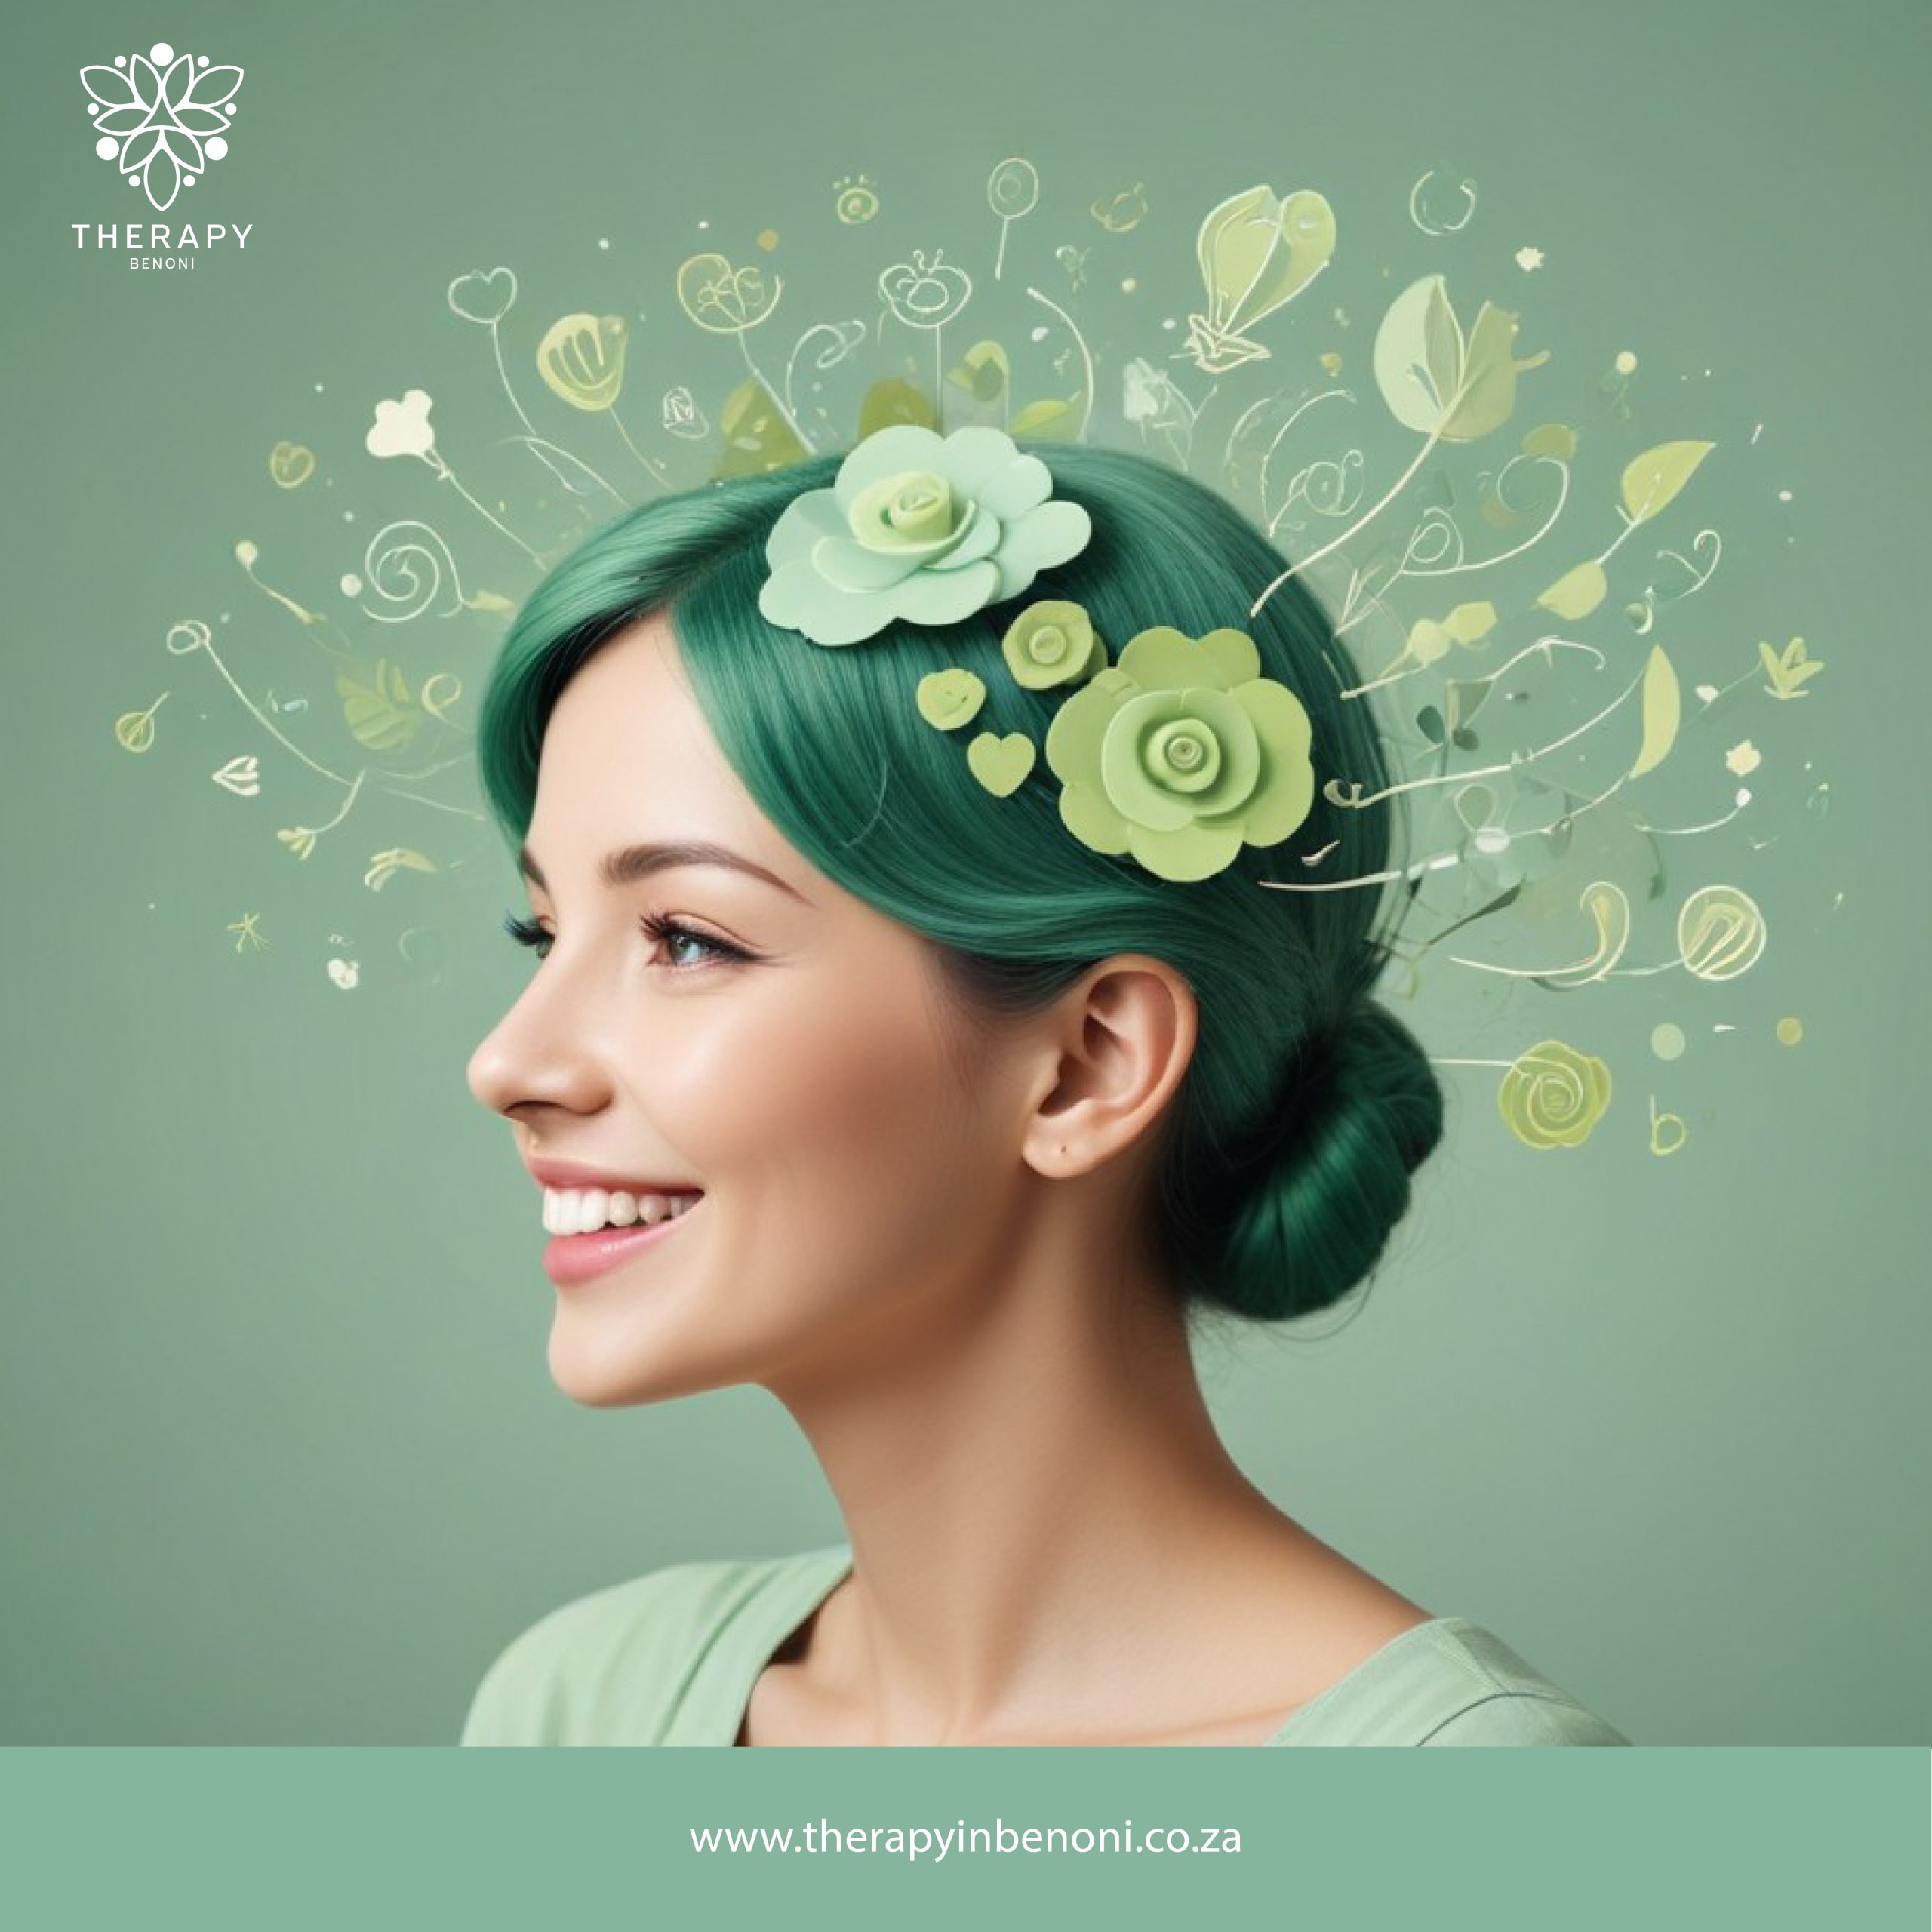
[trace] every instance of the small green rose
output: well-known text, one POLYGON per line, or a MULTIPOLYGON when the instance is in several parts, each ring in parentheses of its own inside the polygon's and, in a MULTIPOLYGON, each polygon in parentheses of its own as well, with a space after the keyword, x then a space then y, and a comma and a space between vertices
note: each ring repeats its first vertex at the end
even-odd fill
POLYGON ((1524 1145, 1539 1149, 1581 1145, 1608 1108, 1611 1091, 1611 1072, 1604 1061, 1552 1039, 1541 1042, 1519 1055, 1505 1075, 1498 1091, 1499 1106, 1506 1124, 1524 1145))
POLYGON ((1259 651, 1247 634, 1224 627, 1197 640, 1164 626, 1138 633, 1122 650, 1118 665, 1102 670, 1060 706, 1047 734, 1045 759, 1063 785, 1059 806, 1063 823, 1084 844, 1105 854, 1129 854, 1156 875, 1180 881, 1204 878, 1231 865, 1243 844, 1268 847, 1285 839, 1306 819, 1314 798, 1311 721, 1300 701, 1283 684, 1260 676, 1259 651))
POLYGON ((1002 651, 1012 676, 1024 688, 1038 690, 1083 681, 1106 666, 1106 651, 1082 605, 1066 600, 1042 600, 1030 605, 1014 619, 1002 639, 1002 651))

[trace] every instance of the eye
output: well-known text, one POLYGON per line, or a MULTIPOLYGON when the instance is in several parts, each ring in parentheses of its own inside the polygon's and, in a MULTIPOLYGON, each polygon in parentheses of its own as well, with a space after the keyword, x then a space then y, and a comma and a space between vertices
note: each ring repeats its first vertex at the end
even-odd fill
POLYGON ((688 926, 667 915, 647 915, 640 921, 643 931, 669 949, 682 946, 697 948, 698 956, 672 961, 671 971, 688 971, 724 962, 746 961, 752 956, 737 946, 688 926))
POLYGON ((505 931, 518 944, 534 949, 540 961, 547 957, 553 941, 551 935, 546 932, 534 921, 511 913, 506 914, 504 923, 505 931))
MULTIPOLYGON (((667 949, 681 947, 695 949, 696 955, 672 959, 669 970, 685 973, 724 961, 749 960, 752 955, 731 943, 692 928, 666 915, 648 915, 639 922, 646 934, 667 949)), ((518 944, 533 949, 540 961, 547 958, 555 939, 533 919, 507 913, 503 928, 518 944)))

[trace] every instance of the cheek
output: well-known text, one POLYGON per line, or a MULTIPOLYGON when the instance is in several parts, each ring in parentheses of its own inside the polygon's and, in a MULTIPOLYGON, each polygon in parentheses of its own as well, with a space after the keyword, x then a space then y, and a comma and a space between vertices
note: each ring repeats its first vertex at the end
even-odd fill
POLYGON ((920 1230, 929 1241, 934 1223, 974 1161, 975 1115, 945 1060, 921 989, 870 979, 861 992, 815 985, 801 974, 786 984, 727 992, 681 1026, 672 1017, 662 1050, 639 1071, 640 1105, 700 1180, 717 1194, 734 1256, 786 1271, 901 1242, 920 1230))

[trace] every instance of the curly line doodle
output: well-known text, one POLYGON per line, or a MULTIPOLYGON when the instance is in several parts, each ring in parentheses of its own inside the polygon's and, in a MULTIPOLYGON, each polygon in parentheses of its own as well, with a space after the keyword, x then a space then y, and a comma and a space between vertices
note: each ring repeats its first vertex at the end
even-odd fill
POLYGON ((1037 205, 1040 185, 1037 171, 1030 162, 1017 156, 1007 158, 995 166, 989 179, 986 192, 989 206, 1001 223, 995 271, 995 281, 1001 278, 1008 229, 1013 221, 1029 214, 1037 205))
POLYGON ((518 289, 518 279, 511 268, 500 265, 487 272, 469 272, 451 280, 446 291, 446 301, 453 314, 488 329, 496 365, 503 389, 527 435, 534 439, 537 433, 511 385, 502 352, 499 324, 515 304, 518 289))
POLYGON ((1136 182, 1132 188, 1107 198, 1097 198, 1090 205, 1090 215, 1104 230, 1116 233, 1129 232, 1146 217, 1147 211, 1143 183, 1136 182))
POLYGON ((944 324, 961 312, 970 297, 972 284, 968 272, 955 265, 943 263, 943 250, 936 249, 929 261, 924 251, 915 250, 911 262, 894 263, 881 272, 877 281, 877 291, 888 312, 902 325, 930 332, 934 338, 934 394, 943 393, 943 330, 944 324))
POLYGON ((1095 402, 1093 356, 1084 337, 1069 313, 1035 287, 1028 284, 1024 292, 1054 313, 1066 325, 1079 349, 1082 359, 1084 374, 1081 391, 1082 415, 1078 433, 1072 440, 1084 444, 1087 440, 1095 402))
POLYGON ((408 608, 392 611, 372 608, 365 602, 359 607, 371 620, 391 624, 412 621, 437 601, 447 569, 452 601, 436 614, 446 617, 458 614, 466 605, 454 558, 445 540, 430 526, 418 521, 406 520, 390 523, 371 537, 364 554, 364 568, 373 591, 380 597, 408 608), (419 559, 426 562, 426 573, 417 568, 419 559))
MULTIPOLYGON (((1454 774, 1435 774, 1398 783, 1364 797, 1360 781, 1349 781, 1346 794, 1343 793, 1341 780, 1331 779, 1324 786, 1324 795, 1332 804, 1359 810, 1401 792, 1447 783, 1461 783, 1472 778, 1512 772, 1572 743, 1608 717, 1645 685, 1651 675, 1647 666, 1604 709, 1558 739, 1526 752, 1513 752, 1506 761, 1454 774)), ((1552 638, 1537 641, 1537 645, 1568 644, 1573 648, 1590 648, 1567 640, 1552 638)))
POLYGON ((528 448, 561 486, 574 497, 587 494, 579 478, 587 478, 591 486, 605 490, 621 508, 632 508, 633 504, 589 465, 548 439, 531 435, 499 439, 528 448))
POLYGON ((709 420, 687 386, 681 384, 666 391, 660 404, 660 425, 667 433, 686 441, 700 441, 710 433, 709 420))
POLYGON ((290 740, 260 710, 232 677, 214 648, 209 628, 198 620, 185 620, 172 625, 166 635, 165 646, 172 655, 189 655, 198 651, 205 652, 222 678, 252 717, 279 743, 311 769, 339 785, 349 782, 313 759, 290 740))
POLYGON ((1473 179, 1466 178, 1457 185, 1466 199, 1462 220, 1455 223, 1433 223, 1424 218, 1418 206, 1423 189, 1436 172, 1432 168, 1425 171, 1412 186, 1408 198, 1408 212, 1413 224, 1424 234, 1436 237, 1458 232, 1468 224, 1477 205, 1477 185, 1473 179))
POLYGON ((828 343, 815 352, 811 366, 815 373, 824 374, 845 361, 868 337, 865 323, 857 317, 834 322, 815 324, 798 338, 786 361, 783 399, 788 414, 794 409, 794 374, 798 358, 808 344, 820 336, 830 338, 828 343))
MULTIPOLYGON (((1270 491, 1270 472, 1283 443, 1306 412, 1322 401, 1340 399, 1352 405, 1357 401, 1353 392, 1343 386, 1318 392, 1299 401, 1270 439, 1260 463, 1257 485, 1263 518, 1271 534, 1279 521, 1279 512, 1270 518, 1267 509, 1270 491)), ((1263 410, 1278 406, 1282 398, 1274 396, 1264 398, 1243 412, 1230 432, 1223 453, 1223 469, 1232 478, 1236 466, 1235 445, 1247 431, 1250 422, 1263 410)), ((1349 454, 1359 461, 1361 451, 1352 449, 1349 454)))
MULTIPOLYGON (((1339 460, 1316 459, 1305 465, 1291 481, 1286 495, 1269 525, 1270 535, 1275 535, 1287 512, 1297 501, 1303 503, 1314 515, 1331 518, 1352 514, 1361 499, 1364 453, 1358 448, 1351 448, 1339 460), (1346 488, 1352 470, 1355 487, 1352 494, 1346 488)), ((1306 526, 1294 521, 1287 528, 1297 532, 1306 526)))
POLYGON ((1568 990, 1606 977, 1627 948, 1632 922, 1627 894, 1612 881, 1598 879, 1584 887, 1578 902, 1592 918, 1597 930, 1596 945, 1590 955, 1581 960, 1554 967, 1509 968, 1460 955, 1448 955, 1451 963, 1509 977, 1531 980, 1551 990, 1568 990))
POLYGON ((1473 441, 1502 426, 1515 411, 1518 376, 1551 360, 1548 349, 1524 359, 1513 355, 1518 316, 1485 301, 1466 339, 1446 294, 1446 278, 1439 274, 1420 278, 1392 303, 1378 329, 1374 358, 1378 387, 1389 411, 1405 428, 1427 430, 1426 438, 1409 465, 1371 510, 1325 544, 1287 567, 1262 590, 1250 608, 1249 617, 1256 617, 1275 592, 1366 529, 1407 486, 1439 441, 1473 441))
POLYGON ((1650 1121, 1650 1150, 1654 1156, 1667 1156, 1680 1150, 1690 1138, 1687 1126, 1681 1116, 1673 1112, 1658 1113, 1655 1094, 1648 1095, 1650 1121), (1666 1138, 1674 1128, 1676 1137, 1666 1143, 1666 1138))
POLYGON ((401 400, 385 399, 375 405, 372 426, 365 432, 365 445, 369 453, 381 459, 408 455, 420 460, 434 471, 438 481, 448 483, 491 526, 518 546, 540 570, 544 567, 543 557, 471 494, 435 447, 435 432, 429 421, 433 398, 421 389, 410 389, 401 400))

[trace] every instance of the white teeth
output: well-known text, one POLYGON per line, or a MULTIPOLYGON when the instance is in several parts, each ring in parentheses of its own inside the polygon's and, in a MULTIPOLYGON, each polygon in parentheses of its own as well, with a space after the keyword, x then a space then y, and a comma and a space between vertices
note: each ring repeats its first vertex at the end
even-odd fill
POLYGON ((552 1235, 592 1232, 609 1225, 620 1227, 653 1223, 682 1215, 700 1198, 697 1193, 635 1195, 621 1190, 593 1189, 544 1190, 542 1225, 552 1235))

